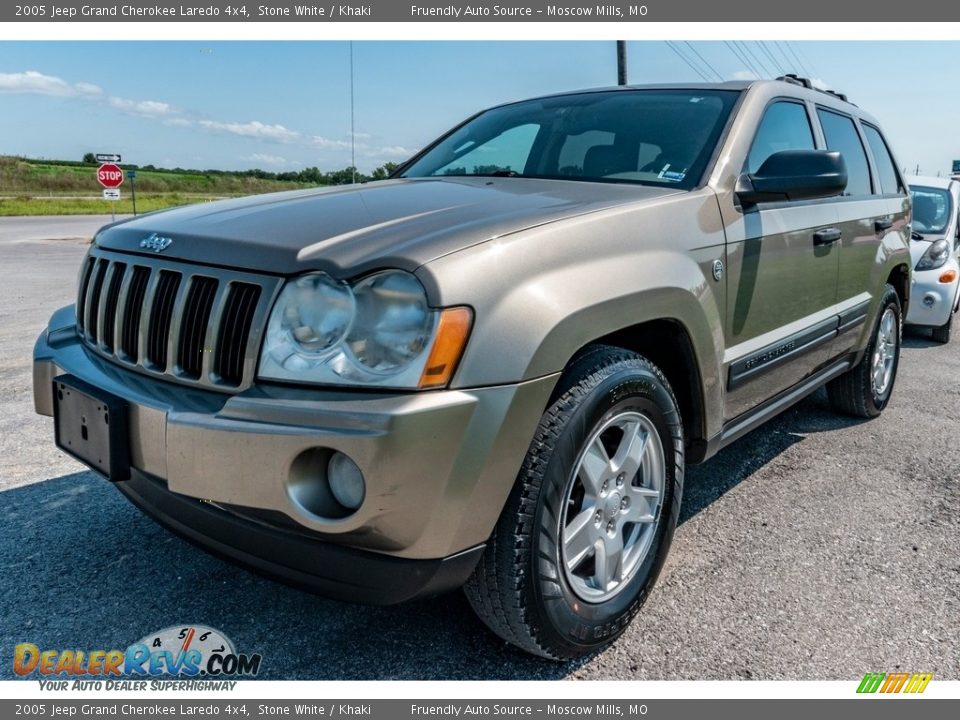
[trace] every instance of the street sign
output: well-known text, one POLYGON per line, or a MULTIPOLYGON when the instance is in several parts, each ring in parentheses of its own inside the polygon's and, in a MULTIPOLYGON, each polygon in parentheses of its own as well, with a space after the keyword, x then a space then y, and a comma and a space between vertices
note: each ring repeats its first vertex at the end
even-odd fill
POLYGON ((97 172, 97 179, 100 184, 106 188, 117 188, 124 182, 124 174, 121 168, 114 164, 108 163, 100 166, 97 172))
POLYGON ((132 180, 136 178, 136 172, 133 170, 130 170, 126 171, 126 176, 127 178, 132 180))
POLYGON ((103 199, 108 200, 115 201, 120 200, 120 190, 117 188, 104 188, 102 192, 103 192, 103 199))
POLYGON ((117 163, 121 162, 121 154, 101 153, 97 153, 95 156, 97 162, 104 163, 117 163))

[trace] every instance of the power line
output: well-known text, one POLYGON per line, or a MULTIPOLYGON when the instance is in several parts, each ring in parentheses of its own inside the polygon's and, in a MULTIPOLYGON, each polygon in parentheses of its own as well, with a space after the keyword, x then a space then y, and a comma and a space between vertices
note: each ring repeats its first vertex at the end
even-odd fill
POLYGON ((749 61, 735 45, 728 41, 723 41, 727 47, 734 55, 744 68, 759 78, 760 74, 756 70, 749 61))
POLYGON ((724 80, 723 76, 701 55, 689 41, 684 41, 684 43, 710 70, 722 83, 724 80))
POLYGON ((676 54, 692 69, 699 75, 702 80, 709 83, 709 78, 689 59, 676 47, 669 41, 665 41, 668 47, 676 54))
POLYGON ((796 43, 792 43, 788 42, 788 45, 795 51, 802 66, 806 68, 806 73, 808 77, 812 77, 817 73, 817 69, 807 55, 802 46, 796 43))
POLYGON ((757 62, 758 66, 762 68, 764 75, 772 77, 774 72, 767 68, 766 64, 762 58, 762 53, 755 53, 746 41, 742 41, 741 44, 754 60, 757 62))
POLYGON ((755 63, 754 71, 757 73, 758 77, 770 76, 770 74, 766 67, 753 52, 749 47, 745 41, 734 41, 741 49, 745 53, 743 54, 751 59, 751 64, 755 63))
POLYGON ((783 56, 787 65, 790 66, 794 66, 794 71, 797 75, 802 73, 805 77, 807 73, 797 58, 791 56, 788 52, 789 48, 785 42, 776 41, 775 44, 778 48, 783 56))
POLYGON ((771 51, 770 51, 765 42, 761 41, 756 41, 762 51, 767 55, 773 65, 779 72, 782 76, 784 73, 784 69, 776 59, 771 51))

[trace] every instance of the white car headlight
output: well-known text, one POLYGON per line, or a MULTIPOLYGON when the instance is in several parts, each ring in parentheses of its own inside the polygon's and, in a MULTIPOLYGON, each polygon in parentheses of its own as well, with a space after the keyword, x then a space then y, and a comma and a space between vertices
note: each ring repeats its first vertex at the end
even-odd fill
POLYGON ((950 255, 950 243, 945 239, 941 239, 931 243, 916 265, 915 270, 927 270, 936 269, 944 265, 947 261, 950 255))
POLYGON ((423 287, 413 274, 397 270, 388 270, 364 277, 352 285, 335 280, 325 273, 310 273, 288 281, 282 290, 271 313, 261 354, 258 378, 324 384, 399 388, 423 388, 447 385, 462 351, 473 318, 468 308, 451 308, 441 311, 430 308, 423 287))

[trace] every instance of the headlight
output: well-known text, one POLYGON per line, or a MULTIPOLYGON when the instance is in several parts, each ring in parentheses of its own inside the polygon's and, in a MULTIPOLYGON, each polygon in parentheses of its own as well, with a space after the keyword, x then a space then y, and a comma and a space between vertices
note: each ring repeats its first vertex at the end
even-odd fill
POLYGON ((944 265, 949 257, 950 253, 950 243, 945 239, 941 239, 932 243, 922 256, 916 265, 915 270, 927 270, 936 269, 944 265))
POLYGON ((468 308, 451 308, 439 311, 429 307, 424 289, 415 276, 403 271, 389 270, 366 277, 351 285, 337 281, 324 273, 311 273, 288 281, 280 293, 269 319, 259 367, 259 378, 310 383, 398 388, 423 388, 443 386, 449 382, 464 347, 473 317, 468 308))

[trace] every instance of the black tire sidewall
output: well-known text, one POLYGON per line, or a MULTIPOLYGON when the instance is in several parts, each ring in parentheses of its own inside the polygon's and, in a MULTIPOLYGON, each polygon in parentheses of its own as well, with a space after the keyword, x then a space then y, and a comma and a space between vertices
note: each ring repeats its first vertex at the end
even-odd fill
POLYGON ((682 481, 678 474, 677 452, 682 453, 682 430, 675 402, 669 390, 655 373, 644 365, 627 362, 613 368, 582 397, 560 433, 544 472, 535 518, 536 540, 532 543, 533 605, 542 616, 539 623, 549 645, 568 648, 569 655, 578 655, 607 643, 622 633, 645 600, 665 560, 678 519, 682 481), (613 597, 603 603, 589 603, 578 597, 569 585, 562 567, 558 518, 562 518, 569 476, 585 443, 599 425, 613 415, 633 409, 649 418, 658 432, 663 447, 666 471, 665 492, 655 537, 646 557, 626 586, 613 597))

